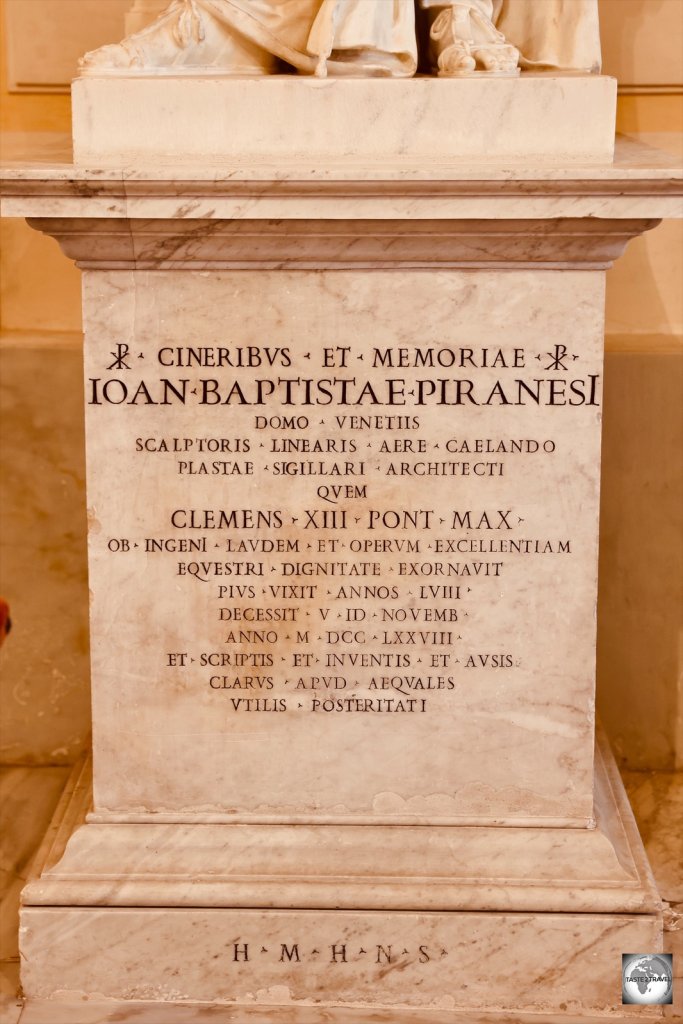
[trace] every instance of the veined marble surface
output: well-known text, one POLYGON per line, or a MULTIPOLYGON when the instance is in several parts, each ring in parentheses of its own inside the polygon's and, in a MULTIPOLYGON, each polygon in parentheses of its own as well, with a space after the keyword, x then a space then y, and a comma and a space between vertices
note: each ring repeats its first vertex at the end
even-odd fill
MULTIPOLYGON (((571 1014, 473 1014, 467 1011, 432 1012, 421 1010, 358 1010, 339 1007, 325 1011, 323 1017, 319 1011, 300 1008, 274 1007, 265 1014, 262 1008, 225 1008, 206 1003, 185 1005, 169 1004, 160 1009, 152 1004, 133 1001, 125 1005, 118 1002, 77 1004, 29 1003, 19 1020, 19 1024, 203 1024, 208 1021, 212 1024, 607 1024, 609 1017, 578 1016, 571 1014)), ((638 1024, 658 1018, 639 1015, 619 1018, 619 1024, 638 1024)), ((676 1019, 665 1011, 664 1018, 676 1019)))
POLYGON ((24 892, 25 906, 203 907, 356 910, 387 910, 603 913, 659 913, 661 905, 608 746, 602 736, 596 750, 595 829, 461 828, 406 829, 402 827, 292 826, 159 823, 97 823, 95 814, 70 838, 74 822, 82 822, 92 802, 91 773, 87 761, 69 782, 69 827, 60 827, 39 875, 24 892))
MULTIPOLYGON (((405 551, 426 555, 465 531, 451 524, 456 509, 509 509, 510 521, 499 535, 498 519, 468 531, 457 558, 479 565, 477 552, 494 552, 491 572, 474 582, 475 568, 463 569, 463 585, 474 589, 452 638, 454 656, 462 666, 474 652, 498 650, 504 636, 511 652, 504 680, 487 662, 437 691, 427 711, 391 717, 329 714, 293 683, 294 630, 317 630, 322 667, 338 640, 325 638, 324 609, 339 630, 343 607, 319 583, 281 634, 272 693, 289 707, 287 715, 233 715, 225 693, 208 684, 213 670, 201 665, 200 651, 220 650, 227 630, 214 609, 217 591, 139 546, 123 558, 112 556, 107 540, 120 535, 134 542, 183 526, 168 517, 188 505, 187 481, 170 454, 141 452, 134 439, 160 436, 159 406, 87 401, 93 727, 95 739, 95 812, 105 816, 173 814, 175 819, 298 824, 590 825, 593 806, 595 620, 600 430, 599 401, 515 406, 515 421, 496 403, 470 406, 466 428, 459 408, 416 396, 420 373, 396 369, 399 412, 419 413, 421 436, 434 439, 424 458, 442 459, 449 438, 517 436, 552 440, 552 454, 518 460, 505 474, 399 478, 379 453, 382 439, 345 421, 337 426, 334 406, 311 415, 310 437, 326 442, 350 428, 370 498, 343 497, 337 506, 349 516, 339 552, 371 551, 380 529, 368 510, 422 509, 420 522, 395 533, 418 546, 382 548, 382 581, 400 584, 407 604, 418 607, 405 551), (538 542, 548 554, 524 554, 485 539, 489 534, 538 542), (189 641, 187 667, 178 673, 160 662, 160 651, 182 650, 189 641), (495 552, 510 552, 505 570, 495 568, 495 552), (250 764, 249 772, 234 771, 235 757, 250 764), (354 772, 330 770, 352 758, 354 772)), ((414 349, 416 316, 423 345, 483 347, 503 338, 508 373, 488 366, 478 370, 481 390, 512 386, 516 373, 534 380, 540 362, 548 363, 548 339, 571 352, 571 375, 578 387, 600 386, 604 298, 602 273, 587 271, 418 271, 170 271, 89 273, 85 274, 86 378, 100 380, 119 339, 129 338, 137 353, 130 388, 159 364, 152 339, 161 338, 170 351, 194 335, 206 346, 237 343, 278 347, 298 381, 324 370, 319 346, 349 345, 354 389, 368 380, 382 396, 388 370, 376 354, 391 345, 414 349)), ((275 510, 297 555, 262 557, 267 581, 286 573, 287 559, 316 559, 305 510, 318 508, 315 486, 305 474, 283 481, 266 449, 269 434, 254 433, 254 474, 231 475, 226 508, 275 510)), ((227 411, 219 404, 203 405, 189 393, 188 404, 163 410, 163 430, 198 438, 227 411)), ((349 694, 365 698, 376 692, 371 665, 345 660, 349 694)), ((380 602, 368 599, 367 651, 390 649, 392 637, 382 640, 380 602)), ((216 480, 210 475, 193 477, 192 508, 216 509, 216 480)), ((411 638, 411 666, 430 664, 430 627, 411 638)), ((253 410, 232 407, 230 429, 251 436, 253 410)), ((305 396, 289 400, 278 391, 269 403, 268 416, 289 414, 305 396)), ((380 562, 368 557, 368 581, 380 582, 380 562)), ((200 369, 182 371, 200 395, 200 369)), ((212 533, 206 548, 215 559, 218 534, 212 533)))
POLYGON ((137 165, 231 160, 239 155, 276 162, 282 158, 325 165, 329 161, 354 164, 391 155, 392 159, 429 162, 435 160, 460 165, 518 160, 522 153, 530 163, 610 163, 613 156, 617 80, 600 75, 540 71, 516 78, 491 76, 447 78, 420 77, 407 81, 371 78, 321 79, 276 75, 248 77, 173 75, 144 77, 133 75, 80 77, 72 83, 72 115, 75 163, 82 165, 117 165, 122 158, 137 165))
POLYGON ((178 219, 282 219, 321 218, 328 220, 410 218, 422 219, 617 218, 683 218, 683 173, 676 143, 667 136, 617 138, 614 163, 555 164, 541 165, 511 158, 499 163, 481 162, 462 167, 441 159, 421 161, 381 157, 352 164, 331 160, 320 161, 231 159, 221 163, 194 165, 166 163, 144 167, 125 163, 117 167, 74 167, 69 137, 16 135, 6 137, 0 174, 0 212, 6 217, 56 217, 178 219))
MULTIPOLYGON (((237 849, 228 826, 223 851, 211 844, 216 827, 195 825, 186 851, 168 839, 166 826, 140 826, 138 839, 121 825, 107 826, 124 845, 112 854, 96 842, 101 826, 85 825, 70 842, 65 858, 57 860, 70 828, 52 830, 46 872, 25 892, 22 920, 23 984, 32 999, 73 1000, 82 990, 113 998, 183 1001, 210 999, 248 1009, 255 1001, 269 1008, 264 1018, 275 1020, 295 1003, 305 1009, 316 1005, 323 990, 325 1006, 415 1009, 447 1021, 452 1010, 490 1011, 513 1004, 520 1013, 561 1008, 577 1013, 601 1012, 621 1018, 618 976, 614 969, 624 949, 656 950, 660 947, 661 921, 657 894, 634 915, 629 897, 636 888, 649 892, 651 878, 609 753, 605 773, 598 771, 596 800, 606 821, 612 816, 623 823, 622 835, 613 826, 606 829, 620 862, 611 866, 607 886, 616 883, 614 909, 591 901, 590 886, 569 885, 570 901, 558 915, 555 889, 545 893, 538 863, 519 870, 532 893, 538 885, 534 914, 518 899, 513 913, 497 911, 483 883, 477 911, 416 912, 422 888, 434 883, 423 875, 420 855, 404 848, 403 855, 420 867, 416 892, 402 909, 383 910, 381 898, 368 912, 364 893, 346 906, 341 897, 307 899, 305 879, 282 879, 282 898, 272 901, 258 851, 237 849), (244 872, 252 859, 254 872, 266 881, 266 895, 243 894, 237 886, 225 902, 216 883, 214 900, 202 898, 201 891, 214 865, 228 860, 244 872), (130 858, 140 889, 131 898, 119 877, 131 873, 130 858), (82 855, 73 841, 90 833, 96 844, 82 855), (198 883, 198 898, 183 902, 183 892, 198 883), (162 830, 145 850, 145 833, 162 830), (623 874, 630 856, 635 870, 630 879, 623 874), (155 888, 154 881, 174 883, 163 892, 155 888), (586 979, 577 992, 576 977, 586 979)), ((89 794, 80 784, 85 772, 79 768, 68 781, 75 800, 61 803, 65 820, 78 821, 89 794)), ((574 854, 590 877, 590 830, 564 830, 563 841, 589 842, 588 849, 574 854)), ((453 866, 456 874, 478 873, 478 853, 474 852, 453 866)), ((502 851, 516 838, 509 829, 497 829, 488 842, 502 851)), ((546 853, 562 879, 567 868, 552 842, 546 853)), ((341 866, 337 891, 348 895, 350 880, 341 866)), ((315 876, 319 869, 304 862, 300 874, 315 876)), ((376 861, 399 859, 389 848, 376 861)), ((470 831, 464 828, 461 838, 467 846, 470 831)), ((498 878, 495 892, 509 884, 498 878)))
MULTIPOLYGON (((577 1017, 567 1012, 558 1015, 532 1014, 473 1014, 454 1011, 429 1016, 422 1010, 403 1011, 339 1010, 321 1017, 319 1011, 303 1008, 282 1008, 266 1020, 261 1009, 220 1007, 209 1004, 166 1004, 162 1008, 146 1003, 104 1001, 32 1003, 24 1009, 16 992, 16 962, 13 973, 3 973, 6 979, 0 1004, 0 1022, 6 1024, 67 1024, 199 1024, 204 1021, 222 1024, 291 1024, 329 1024, 604 1024, 606 1018, 577 1017)), ((669 899, 680 892, 682 874, 681 863, 680 803, 683 799, 683 773, 626 772, 625 779, 662 895, 669 899)), ((52 807, 57 800, 55 772, 39 768, 4 769, 2 784, 5 807, 15 807, 15 848, 25 861, 37 847, 47 819, 34 811, 37 806, 52 807)), ((679 924, 677 929, 665 932, 665 949, 674 953, 675 981, 675 1003, 664 1009, 664 1020, 681 1020, 683 1011, 683 932, 679 924)), ((16 907, 7 902, 7 883, 14 875, 8 873, 2 876, 5 934, 16 949, 16 907)), ((677 908, 673 905, 668 924, 669 930, 676 928, 675 912, 677 908)), ((64 780, 64 769, 58 769, 61 786, 64 780)), ((634 1023, 643 1019, 640 1013, 631 1018, 634 1023)))
POLYGON ((96 177, 102 190, 107 190, 107 183, 131 183, 208 182, 213 184, 249 180, 294 180, 316 182, 366 180, 370 181, 463 182, 506 182, 521 192, 529 190, 528 182, 564 182, 566 187, 575 182, 613 182, 622 179, 644 182, 682 182, 683 138, 680 133, 666 132, 617 135, 613 162, 602 165, 587 161, 578 165, 532 163, 522 157, 515 161, 470 163, 465 167, 454 166, 450 160, 397 161, 391 154, 349 166, 333 160, 322 165, 294 160, 271 162, 242 160, 214 163, 207 161, 191 170, 182 162, 142 168, 123 162, 117 167, 78 167, 74 165, 71 136, 59 133, 8 132, 2 134, 2 153, 0 164, 2 191, 10 195, 11 181, 73 183, 72 194, 83 196, 85 191, 78 183, 96 177))

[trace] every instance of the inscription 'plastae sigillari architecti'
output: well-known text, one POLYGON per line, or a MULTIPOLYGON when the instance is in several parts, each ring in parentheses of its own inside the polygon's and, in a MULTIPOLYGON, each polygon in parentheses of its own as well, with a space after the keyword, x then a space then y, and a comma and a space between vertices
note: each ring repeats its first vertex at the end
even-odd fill
MULTIPOLYGON (((94 749, 94 787, 78 782, 68 815, 88 814, 26 890, 23 916, 24 986, 35 1001, 78 991, 112 999, 190 1001, 266 1007, 270 1017, 293 1005, 400 1013, 416 1009, 441 1022, 475 1010, 620 1012, 619 957, 624 948, 658 948, 661 907, 608 754, 594 750, 594 674, 604 269, 630 239, 670 212, 675 176, 631 151, 612 164, 613 83, 598 76, 517 76, 515 68, 452 68, 443 79, 382 82, 212 75, 194 56, 180 77, 153 64, 169 22, 161 17, 136 77, 121 67, 134 44, 96 55, 74 88, 77 168, 7 175, 10 208, 54 236, 83 269, 94 749), (356 149, 342 138, 348 90, 377 114, 378 136, 360 131, 356 149), (532 167, 505 168, 516 139, 490 105, 504 100, 513 124, 528 120, 532 167), (387 88, 432 149, 419 158, 403 122, 391 118, 387 88), (196 163, 203 115, 215 125, 209 145, 214 167, 196 163), (241 109, 244 132, 220 131, 220 118, 241 109), (478 109, 494 128, 485 139, 470 131, 478 109), (595 109, 592 133, 579 130, 589 93, 595 109), (301 128, 327 110, 321 138, 301 128), (260 132, 250 131, 246 112, 261 109, 260 132), (563 110, 567 133, 548 130, 563 110), (450 131, 439 128, 446 96, 450 131)), ((310 72, 340 74, 334 48, 309 48, 310 72)), ((189 4, 203 19, 241 4, 189 4)))

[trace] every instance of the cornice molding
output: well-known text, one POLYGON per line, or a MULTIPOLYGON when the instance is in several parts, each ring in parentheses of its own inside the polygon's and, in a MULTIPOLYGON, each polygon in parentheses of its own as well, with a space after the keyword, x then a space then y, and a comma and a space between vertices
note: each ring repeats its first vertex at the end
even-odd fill
POLYGON ((281 220, 78 218, 29 218, 29 226, 56 238, 65 254, 82 269, 175 270, 371 268, 375 269, 428 268, 469 268, 512 269, 525 267, 597 269, 608 267, 623 251, 629 240, 660 223, 657 219, 622 219, 572 218, 513 220, 469 219, 449 220, 424 219, 342 220, 317 219, 281 220))
POLYGON ((609 197, 678 196, 683 195, 683 182, 675 178, 616 176, 601 178, 570 177, 553 179, 522 177, 475 179, 442 178, 436 179, 403 179, 375 177, 327 179, 284 178, 258 179, 230 178, 217 180, 173 179, 70 177, 41 176, 37 171, 35 176, 14 178, 8 175, 1 181, 3 198, 17 198, 146 199, 198 199, 335 198, 344 199, 367 198, 389 199, 398 198, 544 198, 549 196, 573 198, 609 197))

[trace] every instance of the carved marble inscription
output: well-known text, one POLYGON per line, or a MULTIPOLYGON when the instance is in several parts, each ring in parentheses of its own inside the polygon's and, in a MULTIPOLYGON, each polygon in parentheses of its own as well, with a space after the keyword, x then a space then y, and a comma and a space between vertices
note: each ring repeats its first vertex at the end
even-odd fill
POLYGON ((591 809, 593 638, 599 425, 601 284, 594 274, 448 272, 427 277, 417 272, 249 273, 137 273, 133 300, 120 289, 122 273, 88 273, 88 306, 100 310, 88 325, 86 391, 89 433, 94 696, 100 758, 117 763, 96 795, 100 810, 207 812, 248 819, 434 821, 586 821, 591 809))

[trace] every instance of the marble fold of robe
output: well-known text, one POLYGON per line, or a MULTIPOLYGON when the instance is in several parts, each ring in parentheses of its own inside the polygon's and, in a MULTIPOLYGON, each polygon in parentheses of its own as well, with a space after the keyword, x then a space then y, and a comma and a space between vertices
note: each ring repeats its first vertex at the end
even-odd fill
POLYGON ((601 51, 597 0, 498 0, 494 5, 494 20, 498 29, 521 51, 520 65, 524 70, 570 70, 599 73, 601 66, 601 51))
MULTIPOLYGON (((353 74, 407 76, 415 74, 418 64, 415 0, 202 0, 202 5, 239 34, 303 72, 311 74, 325 67, 334 75, 353 74)), ((522 68, 598 71, 600 66, 600 48, 597 0, 493 0, 493 20, 506 39, 520 50, 522 68)), ((427 9, 449 7, 448 0, 417 0, 417 17, 427 9)))

